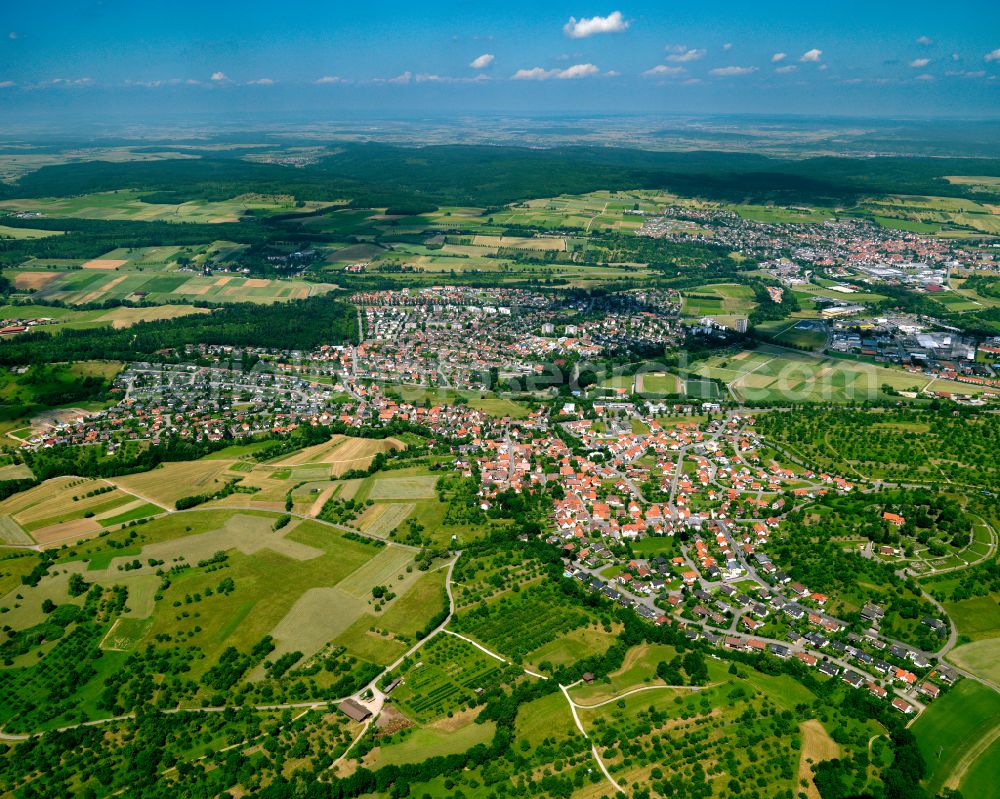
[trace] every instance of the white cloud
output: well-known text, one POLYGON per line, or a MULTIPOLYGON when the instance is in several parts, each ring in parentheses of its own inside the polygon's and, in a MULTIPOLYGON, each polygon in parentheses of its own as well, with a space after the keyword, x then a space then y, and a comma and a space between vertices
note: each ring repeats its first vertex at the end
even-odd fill
POLYGON ((63 87, 83 87, 92 85, 94 82, 92 78, 88 77, 82 77, 84 78, 72 79, 56 78, 51 81, 51 85, 63 87))
POLYGON ((819 62, 823 51, 815 48, 804 53, 799 60, 802 62, 819 62))
POLYGON ((536 67, 531 69, 520 69, 515 72, 512 77, 513 80, 545 80, 556 76, 560 70, 546 70, 540 67, 536 67))
POLYGON ((704 49, 686 49, 681 52, 676 52, 666 57, 667 61, 678 63, 685 63, 697 60, 705 56, 707 51, 704 49))
POLYGON ((5 88, 11 88, 16 85, 14 81, 10 80, 0 81, 0 89, 5 88))
POLYGON ((8 35, 8 39, 14 40, 18 39, 18 33, 15 31, 10 31, 8 35))
POLYGON ((915 79, 919 81, 933 81, 934 79, 933 75, 928 74, 924 73, 925 74, 918 75, 915 79))
POLYGON ((413 76, 411 71, 408 70, 395 77, 386 80, 385 82, 390 84, 401 85, 407 84, 412 80, 413 76))
POLYGON ((624 18, 620 11, 615 11, 605 17, 596 16, 591 18, 582 18, 578 20, 571 16, 563 29, 566 35, 572 38, 584 38, 599 34, 624 32, 628 28, 630 23, 624 18))
POLYGON ((484 53, 473 60, 469 65, 472 69, 483 69, 491 65, 495 58, 493 54, 484 53))
POLYGON ((229 80, 227 76, 224 72, 220 71, 215 71, 211 76, 211 80, 218 82, 229 80))
POLYGON ((733 45, 734 44, 726 42, 722 47, 723 51, 728 51, 732 49, 733 45))
POLYGON ((346 80, 338 76, 323 76, 315 81, 316 84, 321 85, 328 85, 339 84, 347 82, 346 80))
POLYGON ((930 62, 930 58, 919 58, 912 60, 908 65, 913 68, 921 68, 927 66, 930 62))
POLYGON ((750 67, 732 66, 727 67, 722 67, 713 69, 709 71, 709 74, 717 77, 738 76, 750 74, 757 71, 757 67, 749 66, 750 67))
POLYGON ((929 46, 933 43, 933 39, 928 36, 922 35, 916 39, 916 43, 925 46, 929 46))
POLYGON ((798 69, 797 65, 790 64, 788 65, 784 65, 776 68, 775 72, 783 74, 786 74, 794 72, 798 69))
POLYGON ((676 76, 685 72, 684 67, 676 66, 658 65, 649 69, 642 73, 645 77, 663 77, 676 76))
POLYGON ((787 58, 787 54, 783 52, 777 52, 772 55, 771 59, 772 63, 776 63, 784 60, 787 58))
POLYGON ((587 77, 599 74, 600 70, 596 65, 589 63, 574 65, 560 72, 557 77, 560 79, 573 79, 587 77))
POLYGON ((984 60, 990 62, 1000 60, 1000 47, 984 55, 984 60))
POLYGON ((258 79, 249 81, 248 84, 249 85, 270 86, 275 84, 275 80, 265 77, 258 79))
POLYGON ((599 68, 593 64, 587 63, 574 65, 563 70, 556 69, 546 70, 540 67, 517 70, 512 77, 513 80, 537 80, 560 79, 575 79, 593 76, 599 74, 599 68))

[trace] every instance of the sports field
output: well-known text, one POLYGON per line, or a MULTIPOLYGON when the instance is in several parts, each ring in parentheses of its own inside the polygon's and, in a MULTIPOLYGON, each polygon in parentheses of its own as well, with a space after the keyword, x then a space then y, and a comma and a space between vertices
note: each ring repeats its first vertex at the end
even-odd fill
POLYGON ((680 393, 682 386, 682 382, 678 376, 667 372, 658 372, 654 373, 644 373, 638 376, 637 381, 637 391, 641 394, 645 393, 662 394, 673 394, 680 393))

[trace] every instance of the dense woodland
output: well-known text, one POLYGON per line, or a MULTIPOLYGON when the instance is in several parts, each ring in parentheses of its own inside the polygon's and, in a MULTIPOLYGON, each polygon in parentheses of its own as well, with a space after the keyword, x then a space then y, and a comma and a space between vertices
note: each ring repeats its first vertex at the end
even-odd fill
POLYGON ((934 194, 940 196, 968 196, 969 188, 943 181, 944 175, 965 174, 1000 176, 1000 161, 988 159, 910 158, 816 158, 790 160, 745 153, 701 152, 649 152, 640 150, 575 146, 538 149, 468 145, 441 145, 416 148, 372 143, 356 144, 337 143, 319 163, 300 169, 220 157, 127 163, 94 162, 43 167, 0 189, 0 198, 61 196, 128 188, 148 192, 156 202, 177 202, 195 199, 224 199, 249 192, 291 194, 304 201, 350 196, 359 207, 386 206, 427 207, 428 203, 492 206, 528 198, 620 188, 660 189, 718 200, 775 200, 821 204, 852 202, 865 193, 934 194))

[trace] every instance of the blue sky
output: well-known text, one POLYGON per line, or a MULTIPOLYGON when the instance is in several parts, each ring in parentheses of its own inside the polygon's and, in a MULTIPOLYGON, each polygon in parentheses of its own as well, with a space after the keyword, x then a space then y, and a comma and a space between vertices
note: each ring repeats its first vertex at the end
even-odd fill
POLYGON ((0 22, 0 110, 4 118, 59 110, 145 114, 224 111, 324 112, 679 113, 784 113, 857 115, 998 116, 1000 111, 1000 2, 757 2, 500 2, 310 2, 81 0, 77 2, 6 3, 0 22))

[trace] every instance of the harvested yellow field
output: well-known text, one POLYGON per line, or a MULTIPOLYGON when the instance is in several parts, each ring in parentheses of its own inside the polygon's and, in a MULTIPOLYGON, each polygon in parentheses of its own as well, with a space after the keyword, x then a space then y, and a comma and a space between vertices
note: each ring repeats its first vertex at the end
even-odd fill
POLYGON ((116 269, 127 264, 127 260, 105 259, 94 259, 83 263, 82 268, 87 269, 110 270, 116 269))
POLYGON ((521 237, 507 236, 475 235, 473 239, 473 244, 478 247, 500 247, 549 251, 566 251, 566 240, 558 237, 521 237))
POLYGON ((336 435, 327 442, 302 449, 277 462, 276 466, 298 466, 306 464, 327 464, 331 466, 330 472, 335 477, 349 470, 367 468, 375 454, 385 451, 405 448, 405 444, 397 439, 365 439, 336 435))
POLYGON ((78 541, 96 535, 105 528, 95 519, 81 518, 34 530, 33 536, 38 544, 45 546, 49 546, 78 541))
POLYGON ((184 461, 164 464, 157 468, 147 472, 118 478, 114 481, 127 491, 161 506, 172 508, 177 499, 193 495, 211 493, 221 488, 226 481, 223 474, 234 461, 225 460, 204 460, 200 461, 184 461))
POLYGON ((89 498, 82 495, 96 489, 109 487, 108 483, 103 480, 66 476, 51 479, 27 491, 17 493, 0 503, 0 515, 12 517, 20 526, 30 527, 46 520, 61 521, 70 516, 82 516, 89 508, 104 504, 118 498, 124 504, 129 495, 117 490, 89 498))
POLYGON ((812 765, 823 761, 835 759, 840 756, 840 747, 832 739, 818 720, 813 719, 800 723, 800 733, 802 737, 802 742, 799 767, 798 771, 799 779, 806 782, 806 793, 809 799, 821 799, 820 794, 812 780, 812 765))
POLYGON ((331 475, 337 476, 354 469, 366 469, 377 453, 392 450, 405 449, 405 444, 397 439, 357 439, 351 438, 344 442, 323 462, 331 464, 331 475))
POLYGON ((51 271, 53 272, 18 272, 14 278, 14 285, 16 289, 35 290, 39 290, 43 288, 60 277, 62 273, 51 271))
POLYGON ((334 435, 326 442, 299 450, 278 461, 276 465, 285 466, 292 466, 310 463, 327 463, 324 459, 332 453, 348 437, 341 435, 334 435))

